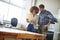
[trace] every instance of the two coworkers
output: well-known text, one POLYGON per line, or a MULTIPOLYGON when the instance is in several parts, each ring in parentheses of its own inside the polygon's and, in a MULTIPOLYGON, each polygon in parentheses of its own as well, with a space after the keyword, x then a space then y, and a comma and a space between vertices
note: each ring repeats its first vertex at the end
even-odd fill
POLYGON ((56 21, 57 23, 57 19, 50 13, 52 12, 50 12, 46 10, 45 11, 45 7, 42 3, 40 6, 39 4, 39 8, 35 6, 32 6, 30 9, 30 14, 27 15, 27 19, 26 19, 29 24, 27 28, 27 31, 38 33, 39 33, 43 34, 47 32, 48 26, 51 24, 55 24, 56 21), (40 10, 39 16, 37 15, 40 10))

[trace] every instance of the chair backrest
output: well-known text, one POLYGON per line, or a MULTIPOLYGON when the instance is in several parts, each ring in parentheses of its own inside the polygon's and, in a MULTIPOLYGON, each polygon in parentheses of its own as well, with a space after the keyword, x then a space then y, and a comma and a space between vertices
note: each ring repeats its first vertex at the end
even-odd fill
POLYGON ((14 27, 16 27, 18 22, 17 18, 12 18, 11 21, 11 25, 14 27))

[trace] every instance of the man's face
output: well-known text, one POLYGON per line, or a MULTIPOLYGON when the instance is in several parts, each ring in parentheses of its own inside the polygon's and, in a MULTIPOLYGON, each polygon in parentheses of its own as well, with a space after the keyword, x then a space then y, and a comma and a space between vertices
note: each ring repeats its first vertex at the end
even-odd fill
POLYGON ((44 8, 39 8, 40 12, 44 11, 44 8))

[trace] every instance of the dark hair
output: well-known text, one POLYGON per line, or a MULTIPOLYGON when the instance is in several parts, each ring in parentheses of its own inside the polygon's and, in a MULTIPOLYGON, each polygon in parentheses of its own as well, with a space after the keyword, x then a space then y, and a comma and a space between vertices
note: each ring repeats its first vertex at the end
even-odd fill
POLYGON ((39 8, 45 8, 45 7, 42 3, 41 5, 40 3, 39 8))
POLYGON ((39 12, 39 8, 35 6, 32 6, 30 9, 31 14, 33 11, 34 9, 37 14, 39 12))

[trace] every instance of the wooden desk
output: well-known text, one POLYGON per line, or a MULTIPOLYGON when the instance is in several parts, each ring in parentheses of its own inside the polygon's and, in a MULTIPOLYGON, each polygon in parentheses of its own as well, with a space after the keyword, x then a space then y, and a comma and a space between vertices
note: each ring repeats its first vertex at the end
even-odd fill
POLYGON ((27 32, 27 31, 22 31, 21 30, 19 31, 19 30, 16 31, 16 30, 14 31, 12 30, 12 31, 10 30, 10 31, 8 31, 3 29, 3 30, 0 28, 0 38, 2 38, 1 40, 3 40, 3 38, 16 38, 16 40, 18 40, 19 38, 27 39, 27 38, 33 40, 34 39, 44 40, 44 35, 43 34, 37 34, 37 33, 27 32), (17 32, 18 31, 18 32, 17 32))

